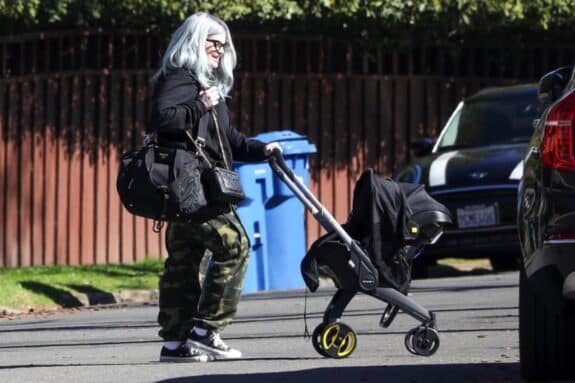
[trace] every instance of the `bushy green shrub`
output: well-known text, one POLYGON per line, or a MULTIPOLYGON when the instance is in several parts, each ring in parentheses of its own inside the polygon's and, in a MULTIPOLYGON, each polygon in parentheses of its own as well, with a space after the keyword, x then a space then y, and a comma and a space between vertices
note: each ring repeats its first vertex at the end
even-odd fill
POLYGON ((199 10, 211 12, 241 28, 280 30, 286 28, 312 33, 343 30, 366 34, 386 32, 401 33, 431 28, 434 35, 447 36, 515 29, 526 31, 544 31, 562 29, 561 33, 571 35, 575 19, 575 0, 214 0, 210 1, 194 0, 0 0, 0 12, 1 30, 5 33, 19 31, 71 28, 134 29, 152 31, 169 31, 190 14, 199 10))

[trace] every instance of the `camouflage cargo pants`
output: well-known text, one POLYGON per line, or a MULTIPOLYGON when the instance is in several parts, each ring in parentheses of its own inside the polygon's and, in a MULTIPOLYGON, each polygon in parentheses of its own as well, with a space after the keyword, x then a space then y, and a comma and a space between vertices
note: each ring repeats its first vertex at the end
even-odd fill
POLYGON ((201 224, 185 223, 170 223, 167 228, 166 237, 166 245, 168 253, 159 287, 160 293, 158 321, 161 327, 159 334, 165 340, 182 340, 194 325, 221 330, 232 320, 236 312, 249 257, 249 242, 244 229, 235 212, 232 211, 201 224), (208 255, 212 256, 201 287, 200 283, 200 267, 203 258, 208 255))

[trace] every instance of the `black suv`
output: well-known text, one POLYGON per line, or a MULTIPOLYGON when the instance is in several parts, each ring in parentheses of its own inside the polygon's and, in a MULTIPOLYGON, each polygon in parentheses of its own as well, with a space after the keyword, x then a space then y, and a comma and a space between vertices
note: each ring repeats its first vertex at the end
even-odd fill
POLYGON ((523 258, 523 266, 520 270, 519 311, 520 362, 522 374, 525 379, 558 379, 575 378, 575 363, 571 353, 575 344, 575 103, 575 72, 572 67, 563 67, 541 77, 538 88, 538 99, 548 105, 540 120, 535 121, 535 128, 524 158, 524 171, 518 189, 518 228, 523 258))

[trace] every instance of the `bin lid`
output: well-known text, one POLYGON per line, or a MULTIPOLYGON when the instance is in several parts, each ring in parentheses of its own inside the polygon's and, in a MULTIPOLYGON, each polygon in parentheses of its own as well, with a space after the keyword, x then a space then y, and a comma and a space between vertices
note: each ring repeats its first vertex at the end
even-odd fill
POLYGON ((274 131, 261 133, 253 137, 253 138, 265 143, 278 142, 282 148, 284 155, 316 153, 317 151, 316 146, 308 141, 307 137, 290 130, 283 130, 281 131, 274 131))

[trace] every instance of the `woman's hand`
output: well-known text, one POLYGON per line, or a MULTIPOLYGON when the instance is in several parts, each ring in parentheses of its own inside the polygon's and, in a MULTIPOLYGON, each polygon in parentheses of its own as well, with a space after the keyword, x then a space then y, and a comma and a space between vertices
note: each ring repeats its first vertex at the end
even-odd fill
POLYGON ((280 152, 281 154, 282 150, 282 149, 279 143, 275 142, 272 142, 265 145, 264 150, 265 155, 268 157, 273 153, 274 149, 278 149, 280 152))
POLYGON ((207 89, 200 91, 199 94, 200 99, 205 106, 209 110, 216 106, 219 103, 220 99, 220 95, 218 89, 214 86, 207 89))

